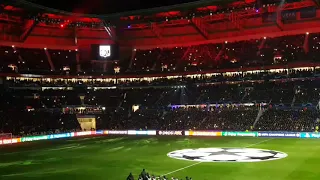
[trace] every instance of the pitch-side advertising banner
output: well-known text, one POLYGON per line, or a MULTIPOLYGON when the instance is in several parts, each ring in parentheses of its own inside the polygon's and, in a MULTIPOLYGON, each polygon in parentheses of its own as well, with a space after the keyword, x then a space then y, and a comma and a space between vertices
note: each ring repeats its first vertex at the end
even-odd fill
POLYGON ((74 135, 74 133, 65 133, 63 134, 56 134, 48 135, 48 139, 55 139, 64 138, 73 137, 74 135))
POLYGON ((85 136, 92 135, 96 134, 96 131, 85 131, 81 132, 77 132, 76 131, 75 136, 85 136))
POLYGON ((97 133, 95 134, 100 135, 104 134, 104 131, 103 130, 99 130, 95 132, 97 133))
POLYGON ((156 135, 156 131, 154 130, 138 130, 140 131, 132 130, 128 130, 128 135, 156 135))
POLYGON ((12 143, 12 139, 4 139, 3 142, 3 144, 11 144, 12 143))
POLYGON ((189 131, 189 136, 222 136, 222 132, 220 131, 189 131))
POLYGON ((307 138, 320 138, 320 134, 312 132, 237 132, 227 131, 223 132, 219 131, 166 131, 144 130, 137 131, 135 130, 118 130, 120 131, 114 130, 99 130, 97 131, 92 131, 76 132, 60 134, 55 134, 40 136, 31 136, 19 138, 5 139, 0 139, 0 145, 16 143, 34 141, 51 139, 68 138, 77 136, 100 135, 104 134, 125 135, 159 135, 178 136, 182 135, 189 136, 237 136, 260 137, 274 137, 307 138))
POLYGON ((20 143, 21 142, 21 138, 13 138, 11 139, 6 139, 0 140, 0 145, 2 144, 6 145, 4 144, 9 144, 20 143))
POLYGON ((258 132, 258 136, 261 137, 281 137, 296 138, 300 138, 300 133, 292 132, 258 132))
POLYGON ((104 134, 117 135, 127 135, 128 133, 128 131, 126 130, 106 130, 105 129, 104 134))
POLYGON ((21 142, 21 138, 13 138, 11 142, 12 143, 20 143, 21 142))
POLYGON ((157 131, 157 135, 161 135, 174 136, 180 136, 184 135, 184 131, 157 131))
POLYGON ((38 141, 36 140, 47 140, 48 139, 48 135, 44 135, 46 136, 35 136, 23 137, 21 138, 21 142, 38 141))
POLYGON ((257 137, 258 135, 258 133, 256 132, 232 132, 224 131, 223 133, 222 131, 222 136, 240 136, 253 137, 257 137))
POLYGON ((300 138, 320 138, 320 133, 300 133, 300 138))

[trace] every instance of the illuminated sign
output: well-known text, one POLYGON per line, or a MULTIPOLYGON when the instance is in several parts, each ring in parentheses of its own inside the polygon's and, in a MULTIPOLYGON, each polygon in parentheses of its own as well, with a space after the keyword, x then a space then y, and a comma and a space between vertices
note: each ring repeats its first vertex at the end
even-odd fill
POLYGON ((210 131, 189 131, 189 135, 192 136, 222 136, 222 132, 210 131))
POLYGON ((161 135, 179 135, 177 136, 183 135, 183 131, 158 131, 158 134, 161 135))
POLYGON ((320 138, 320 134, 318 133, 300 133, 300 138, 320 138))
POLYGON ((240 136, 253 137, 257 137, 258 135, 258 133, 256 132, 231 132, 225 131, 227 132, 222 132, 222 136, 240 136))
POLYGON ((100 131, 96 131, 96 134, 104 134, 104 131, 102 130, 98 130, 100 131))
POLYGON ((287 137, 298 138, 300 137, 300 133, 290 132, 259 132, 258 135, 260 137, 287 137))
POLYGON ((17 143, 21 142, 21 138, 13 138, 11 141, 11 143, 17 143))
POLYGON ((111 56, 111 46, 109 45, 100 45, 99 48, 99 53, 100 57, 106 58, 111 56))
POLYGON ((77 132, 76 131, 75 136, 85 136, 93 134, 92 133, 92 131, 86 131, 82 132, 77 132))
POLYGON ((72 137, 71 133, 66 133, 62 134, 56 134, 48 135, 48 139, 54 139, 63 138, 72 137))
POLYGON ((11 144, 12 143, 12 139, 4 139, 3 142, 3 144, 11 144))
POLYGON ((46 135, 44 136, 35 136, 25 137, 21 138, 21 142, 27 142, 31 141, 44 140, 48 139, 48 136, 46 135))
POLYGON ((138 135, 148 135, 148 131, 136 131, 135 134, 138 135))
POLYGON ((118 135, 124 135, 128 134, 128 131, 121 131, 113 130, 109 130, 107 134, 118 135))
POLYGON ((128 130, 128 135, 156 135, 156 131, 154 130, 143 130, 139 131, 133 130, 128 130))
POLYGON ((172 136, 179 136, 183 135, 190 136, 214 136, 212 137, 221 136, 233 136, 264 137, 277 137, 300 138, 320 138, 320 133, 310 132, 252 132, 222 131, 224 132, 218 131, 191 131, 193 130, 187 131, 166 131, 144 130, 139 130, 141 131, 133 130, 101 130, 97 131, 93 131, 75 132, 59 134, 55 134, 40 136, 32 136, 19 138, 5 139, 0 140, 0 145, 16 143, 32 141, 51 139, 65 138, 77 136, 84 136, 100 134, 99 135, 105 134, 120 135, 158 135, 165 136, 163 135, 172 136))

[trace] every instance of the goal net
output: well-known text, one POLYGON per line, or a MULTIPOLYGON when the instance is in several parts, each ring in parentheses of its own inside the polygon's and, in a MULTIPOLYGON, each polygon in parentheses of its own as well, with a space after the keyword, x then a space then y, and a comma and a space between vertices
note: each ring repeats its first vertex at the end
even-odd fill
POLYGON ((13 138, 12 137, 12 133, 0 133, 0 140, 9 139, 13 138))

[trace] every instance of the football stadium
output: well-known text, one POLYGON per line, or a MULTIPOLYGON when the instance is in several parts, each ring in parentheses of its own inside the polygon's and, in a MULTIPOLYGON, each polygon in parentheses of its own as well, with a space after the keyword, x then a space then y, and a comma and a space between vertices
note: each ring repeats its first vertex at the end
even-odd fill
POLYGON ((84 180, 88 179, 129 180, 315 180, 320 178, 320 139, 319 129, 320 119, 320 4, 318 0, 186 0, 159 3, 155 1, 144 4, 134 0, 125 8, 121 2, 98 1, 94 3, 86 0, 75 2, 52 3, 36 0, 1 0, 0 5, 0 180, 57 180, 84 180))

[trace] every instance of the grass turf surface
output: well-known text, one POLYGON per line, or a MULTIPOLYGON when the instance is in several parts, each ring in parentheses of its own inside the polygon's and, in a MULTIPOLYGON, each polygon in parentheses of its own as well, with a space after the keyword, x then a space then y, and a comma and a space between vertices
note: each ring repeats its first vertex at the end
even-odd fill
POLYGON ((64 180, 68 179, 83 180, 91 179, 100 180, 124 180, 131 171, 136 177, 144 167, 151 174, 159 175, 171 173, 168 177, 172 176, 182 178, 186 176, 190 176, 195 180, 297 180, 318 180, 320 176, 320 171, 318 166, 320 163, 320 141, 316 139, 278 139, 235 137, 226 137, 214 138, 194 137, 190 138, 182 137, 110 137, 77 138, 71 139, 44 141, 34 142, 4 146, 0 147, 0 180, 14 180, 27 179, 38 180, 42 179, 51 180, 64 180), (200 163, 169 158, 166 154, 171 151, 190 148, 221 147, 248 147, 253 148, 269 149, 287 153, 288 157, 278 160, 261 162, 243 163, 221 163, 217 162, 209 163, 200 163))

